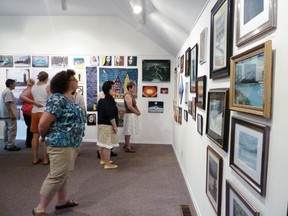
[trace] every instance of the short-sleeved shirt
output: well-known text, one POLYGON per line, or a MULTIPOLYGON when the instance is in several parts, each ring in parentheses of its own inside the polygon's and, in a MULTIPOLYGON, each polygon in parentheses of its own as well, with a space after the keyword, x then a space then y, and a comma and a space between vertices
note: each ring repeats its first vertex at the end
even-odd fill
POLYGON ((11 106, 13 114, 16 116, 17 116, 18 111, 17 113, 16 98, 14 96, 12 90, 8 88, 7 88, 2 92, 0 100, 0 117, 5 117, 5 118, 9 117, 9 114, 5 104, 9 102, 12 103, 12 106, 11 106))
POLYGON ((56 117, 56 120, 52 123, 48 133, 45 140, 47 146, 56 147, 76 147, 80 146, 84 132, 84 128, 86 119, 84 113, 82 109, 78 103, 72 102, 64 95, 59 93, 54 93, 56 94, 51 95, 48 100, 46 104, 45 112, 50 113, 56 117))
POLYGON ((100 124, 111 125, 110 119, 111 120, 115 118, 116 122, 117 125, 118 121, 118 109, 116 105, 116 103, 114 99, 111 95, 106 95, 105 98, 101 98, 98 102, 97 106, 98 118, 98 124, 100 124))

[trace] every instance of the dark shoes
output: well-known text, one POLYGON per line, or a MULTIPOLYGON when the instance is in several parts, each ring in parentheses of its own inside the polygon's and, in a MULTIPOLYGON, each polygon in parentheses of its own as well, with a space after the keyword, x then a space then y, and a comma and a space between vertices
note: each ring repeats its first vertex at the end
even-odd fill
POLYGON ((22 149, 18 147, 14 145, 15 146, 10 147, 6 147, 5 145, 4 150, 11 151, 19 151, 22 149))
POLYGON ((126 148, 125 152, 132 153, 136 153, 136 151, 135 150, 126 148))

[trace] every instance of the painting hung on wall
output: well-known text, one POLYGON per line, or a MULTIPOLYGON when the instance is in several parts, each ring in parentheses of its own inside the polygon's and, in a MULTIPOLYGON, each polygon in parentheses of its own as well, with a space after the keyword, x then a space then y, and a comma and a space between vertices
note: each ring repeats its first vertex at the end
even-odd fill
POLYGON ((186 82, 185 85, 185 104, 189 103, 188 102, 189 94, 189 82, 186 82))
POLYGON ((189 46, 188 48, 185 52, 185 76, 189 76, 190 74, 190 68, 191 62, 190 64, 191 59, 190 61, 191 57, 190 48, 189 46))
POLYGON ((192 119, 195 120, 196 120, 196 97, 192 97, 192 119))
POLYGON ((124 56, 114 56, 114 64, 112 65, 117 66, 124 66, 124 56))
POLYGON ((192 101, 190 100, 188 100, 188 112, 191 116, 192 114, 192 101))
POLYGON ((138 69, 136 68, 104 68, 100 67, 99 72, 99 91, 102 91, 102 86, 105 81, 109 80, 114 82, 113 89, 114 93, 115 91, 115 96, 113 96, 117 99, 122 99, 124 95, 128 90, 127 90, 126 86, 128 82, 134 82, 136 86, 135 97, 137 97, 138 74, 138 69))
POLYGON ((266 184, 268 161, 268 153, 269 139, 270 127, 264 125, 238 118, 232 116, 231 137, 230 166, 238 175, 239 175, 261 195, 265 197, 266 189, 266 184))
POLYGON ((90 126, 95 126, 96 124, 96 114, 87 114, 87 125, 90 126))
POLYGON ((96 111, 97 107, 97 98, 98 94, 97 81, 97 67, 86 67, 86 72, 87 94, 87 111, 96 111))
POLYGON ((247 216, 260 216, 260 212, 247 201, 247 199, 243 197, 243 196, 235 187, 230 181, 226 180, 226 216, 233 216, 237 215, 242 216, 240 215, 247 216))
POLYGON ((164 111, 164 102, 162 101, 149 101, 148 104, 148 113, 163 113, 164 111))
POLYGON ((199 62, 200 64, 204 64, 206 62, 207 56, 207 39, 208 29, 209 28, 205 27, 200 34, 200 41, 199 62))
POLYGON ((191 58, 190 65, 190 92, 196 92, 196 83, 198 67, 198 44, 196 44, 191 50, 191 55, 190 60, 191 58))
POLYGON ((68 56, 51 56, 51 67, 54 68, 67 68, 68 66, 68 56))
POLYGON ((163 94, 168 94, 169 93, 169 89, 167 88, 160 88, 160 93, 163 94))
POLYGON ((200 135, 204 134, 203 133, 203 119, 202 115, 198 114, 197 115, 197 130, 200 135))
POLYGON ((75 57, 77 58, 73 58, 73 61, 74 69, 84 69, 85 67, 85 59, 82 57, 75 57))
POLYGON ((208 138, 209 138, 226 152, 228 151, 229 126, 230 112, 228 104, 229 93, 229 89, 224 88, 226 89, 210 89, 208 93, 207 117, 206 122, 207 120, 206 127, 206 134, 208 138))
POLYGON ((143 86, 142 89, 142 97, 157 97, 157 86, 143 86))
POLYGON ((183 54, 180 58, 180 73, 183 73, 184 69, 184 56, 183 54))
POLYGON ((96 56, 92 55, 94 56, 90 56, 90 66, 99 66, 100 64, 100 56, 96 56))
POLYGON ((77 93, 83 95, 83 86, 79 86, 79 84, 76 90, 77 93))
POLYGON ((31 67, 31 56, 29 55, 14 55, 14 65, 16 68, 31 67))
POLYGON ((126 111, 125 107, 124 102, 117 102, 118 114, 118 122, 117 127, 123 127, 124 121, 124 116, 126 111))
POLYGON ((236 46, 240 46, 249 42, 271 31, 276 28, 277 24, 277 0, 268 0, 254 1, 236 0, 237 7, 236 12, 236 46))
POLYGON ((171 75, 170 66, 170 60, 143 60, 142 63, 142 81, 145 82, 170 82, 170 73, 171 75))
POLYGON ((27 85, 27 81, 30 77, 30 70, 28 69, 6 69, 6 79, 12 79, 16 80, 16 86, 25 86, 27 85))
POLYGON ((183 104, 182 103, 183 96, 184 92, 184 87, 183 78, 180 74, 179 81, 179 92, 178 90, 179 96, 179 105, 183 104))
POLYGON ((127 66, 137 66, 137 56, 128 56, 127 59, 127 66))
POLYGON ((262 116, 266 118, 270 118, 271 112, 271 102, 272 80, 272 44, 271 40, 268 41, 242 53, 232 57, 231 59, 230 94, 230 109, 249 113, 262 116))
POLYGON ((37 67, 48 68, 49 66, 49 56, 32 56, 32 67, 37 67))
POLYGON ((207 147, 206 168, 206 195, 207 195, 210 202, 217 215, 220 216, 221 214, 221 207, 222 187, 223 163, 223 159, 222 158, 212 147, 208 146, 207 147))
POLYGON ((182 107, 179 107, 179 108, 178 112, 179 110, 178 115, 178 122, 181 126, 182 124, 182 107))
POLYGON ((0 55, 0 67, 13 67, 13 56, 9 55, 0 55))
POLYGON ((233 25, 234 7, 233 0, 219 0, 215 5, 211 11, 211 27, 210 42, 211 40, 210 47, 210 79, 217 79, 229 76, 230 58, 232 54, 233 44, 232 42, 233 38, 233 25))
POLYGON ((188 111, 186 110, 184 110, 184 119, 187 123, 188 121, 188 111))
POLYGON ((104 66, 112 66, 112 56, 106 55, 108 56, 101 56, 101 65, 104 66))
POLYGON ((197 94, 196 101, 196 105, 197 107, 205 110, 206 94, 206 75, 203 76, 199 77, 198 77, 196 81, 196 96, 197 94))

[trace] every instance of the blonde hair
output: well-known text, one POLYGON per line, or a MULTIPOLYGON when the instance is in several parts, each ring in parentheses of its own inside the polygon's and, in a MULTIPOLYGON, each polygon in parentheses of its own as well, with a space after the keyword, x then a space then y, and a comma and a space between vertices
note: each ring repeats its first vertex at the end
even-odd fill
POLYGON ((35 80, 31 78, 27 80, 27 86, 28 86, 32 87, 35 83, 35 80))

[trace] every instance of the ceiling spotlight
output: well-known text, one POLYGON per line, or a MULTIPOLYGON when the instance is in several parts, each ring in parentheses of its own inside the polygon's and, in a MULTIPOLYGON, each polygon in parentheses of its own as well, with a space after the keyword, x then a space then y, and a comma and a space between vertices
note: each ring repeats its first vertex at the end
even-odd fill
POLYGON ((143 5, 141 0, 130 0, 130 4, 132 8, 134 13, 137 14, 141 13, 143 9, 143 5))
POLYGON ((61 0, 62 10, 65 11, 67 10, 67 1, 65 0, 61 0))

